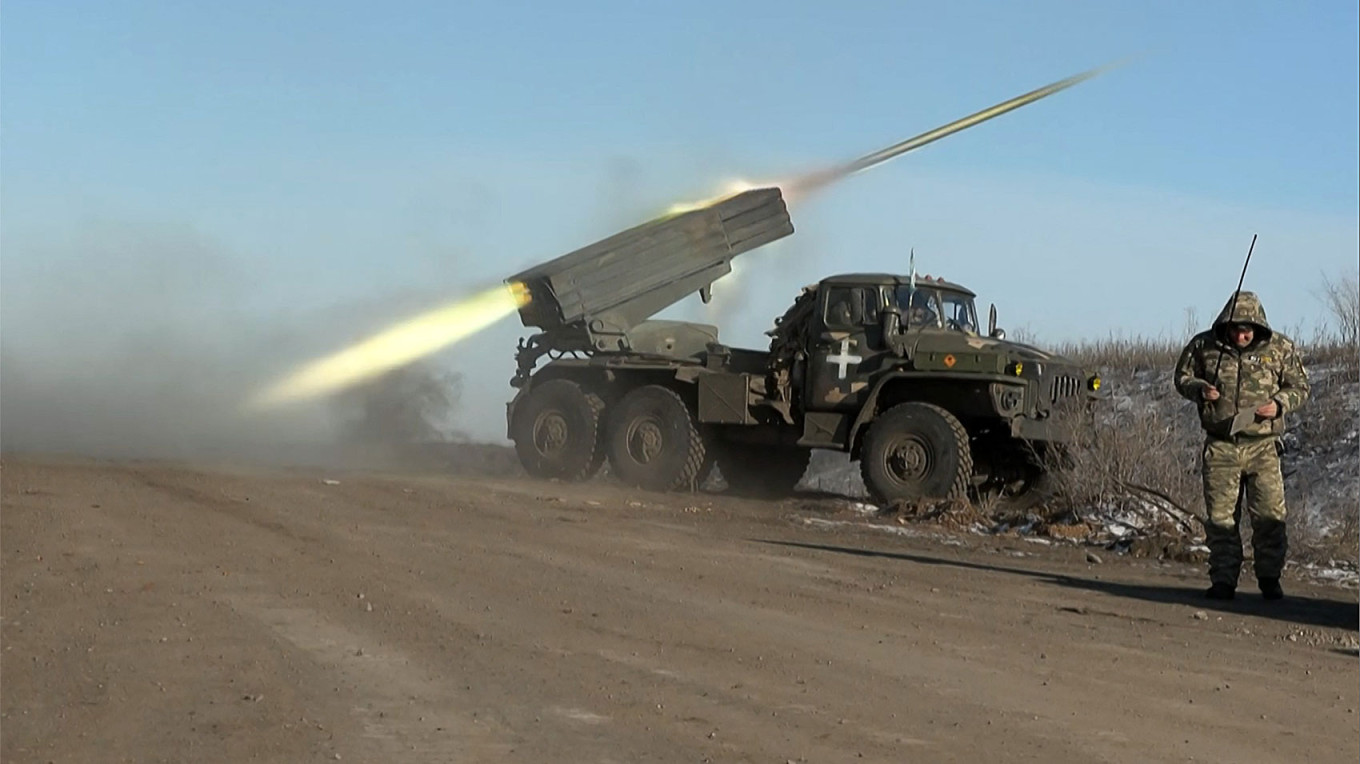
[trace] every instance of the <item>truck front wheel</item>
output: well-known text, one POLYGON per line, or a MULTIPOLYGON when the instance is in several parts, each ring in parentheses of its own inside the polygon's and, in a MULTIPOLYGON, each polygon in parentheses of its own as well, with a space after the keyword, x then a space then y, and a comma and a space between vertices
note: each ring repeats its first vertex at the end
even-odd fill
POLYGON ((955 417, 943 408, 927 403, 909 402, 895 406, 878 416, 868 428, 860 455, 863 481, 876 500, 885 503, 902 500, 966 498, 973 466, 967 431, 955 417))
POLYGON ((612 472, 623 482, 650 490, 661 491, 694 488, 710 464, 706 457, 705 445, 689 408, 678 394, 669 388, 657 385, 648 385, 629 392, 613 408, 610 419, 607 449, 612 472))
POLYGON ((579 481, 591 478, 603 463, 604 453, 599 437, 604 403, 598 395, 584 391, 578 383, 563 379, 555 379, 533 386, 515 409, 513 424, 513 439, 519 460, 529 474, 537 478, 579 481))

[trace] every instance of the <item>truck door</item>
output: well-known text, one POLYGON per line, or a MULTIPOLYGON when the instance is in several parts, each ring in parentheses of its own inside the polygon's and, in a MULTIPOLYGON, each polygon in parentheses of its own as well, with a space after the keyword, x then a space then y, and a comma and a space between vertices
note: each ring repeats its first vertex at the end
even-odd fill
POLYGON ((804 405, 808 411, 856 411, 861 406, 869 388, 869 372, 880 366, 882 341, 879 320, 882 296, 878 287, 832 285, 822 290, 815 345, 809 352, 804 405))

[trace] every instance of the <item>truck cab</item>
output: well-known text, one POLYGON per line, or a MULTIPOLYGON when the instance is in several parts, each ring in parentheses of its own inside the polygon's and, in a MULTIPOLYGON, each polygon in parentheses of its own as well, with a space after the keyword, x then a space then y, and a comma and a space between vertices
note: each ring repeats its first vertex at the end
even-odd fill
POLYGON ((903 498, 914 494, 949 495, 983 484, 1010 484, 1035 479, 1044 450, 1064 437, 1053 413, 1066 403, 1096 398, 1100 379, 1069 360, 1027 345, 1007 341, 995 324, 994 307, 985 334, 979 322, 974 292, 961 285, 936 277, 883 274, 845 274, 825 278, 814 287, 815 309, 806 312, 806 351, 791 376, 802 411, 802 447, 843 449, 860 460, 866 482, 881 496, 903 498))
POLYGON ((926 347, 935 344, 928 335, 947 332, 945 344, 960 334, 978 336, 974 294, 963 287, 938 280, 904 278, 885 274, 847 274, 824 279, 820 284, 817 342, 804 391, 804 406, 809 410, 858 410, 872 387, 872 380, 881 372, 900 368, 915 352, 901 353, 903 347, 914 348, 924 340, 926 347))
MULTIPOLYGON (((811 317, 807 360, 801 374, 801 403, 807 412, 858 412, 870 401, 888 394, 881 388, 888 383, 900 384, 970 419, 993 416, 1013 420, 1020 414, 1040 421, 1063 399, 1099 390, 1099 379, 1069 360, 1031 346, 1006 341, 993 316, 985 334, 980 329, 974 292, 959 284, 928 276, 902 276, 886 274, 843 274, 824 279, 816 286, 817 308, 811 317), (963 382, 988 382, 987 396, 978 390, 950 395, 963 382)), ((1040 436, 1032 425, 1016 422, 1014 436, 1040 436)))

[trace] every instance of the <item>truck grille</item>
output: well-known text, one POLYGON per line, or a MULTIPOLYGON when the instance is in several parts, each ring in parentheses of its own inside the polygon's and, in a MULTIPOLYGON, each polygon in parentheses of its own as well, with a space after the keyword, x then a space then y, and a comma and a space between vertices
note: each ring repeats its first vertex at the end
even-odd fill
POLYGON ((1080 390, 1081 386, 1079 378, 1071 375, 1057 375, 1052 380, 1050 384, 1050 399, 1052 403, 1056 403, 1061 399, 1077 395, 1080 390))

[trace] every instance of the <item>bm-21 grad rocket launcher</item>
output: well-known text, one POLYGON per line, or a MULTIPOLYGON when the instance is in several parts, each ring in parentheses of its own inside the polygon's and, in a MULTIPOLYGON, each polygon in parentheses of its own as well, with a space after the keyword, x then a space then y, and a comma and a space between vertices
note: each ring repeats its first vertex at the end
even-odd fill
POLYGON ((1049 85, 839 166, 799 177, 778 186, 748 190, 650 221, 507 278, 520 295, 522 324, 542 330, 519 344, 515 399, 507 406, 508 434, 529 474, 568 481, 589 478, 609 459, 613 475, 627 483, 655 490, 691 489, 706 479, 715 462, 729 488, 750 493, 786 493, 803 477, 812 447, 840 450, 859 460, 865 483, 877 500, 960 497, 979 490, 1017 498, 1039 481, 1045 448, 1062 437, 1051 414, 1070 400, 1094 398, 1100 380, 1063 358, 1005 340, 992 315, 987 332, 980 331, 972 292, 959 284, 907 274, 848 274, 829 277, 803 291, 776 324, 769 350, 739 349, 720 344, 716 326, 650 318, 696 291, 707 302, 714 282, 731 272, 732 258, 794 233, 784 193, 803 194, 1081 82, 1099 72, 1094 70, 1049 85), (553 360, 534 371, 545 353, 553 360))

